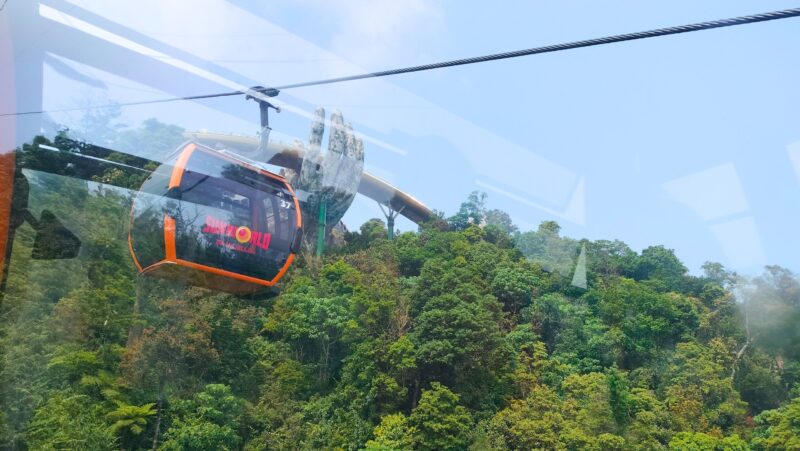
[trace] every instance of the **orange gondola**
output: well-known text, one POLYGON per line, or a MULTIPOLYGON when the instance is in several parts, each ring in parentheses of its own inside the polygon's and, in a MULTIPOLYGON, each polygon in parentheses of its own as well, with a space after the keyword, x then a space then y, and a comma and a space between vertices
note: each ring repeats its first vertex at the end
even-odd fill
POLYGON ((302 236, 302 217, 297 197, 285 179, 261 168, 239 156, 210 148, 196 142, 188 142, 181 146, 174 156, 154 171, 140 188, 132 207, 129 240, 130 251, 137 267, 142 274, 182 281, 188 284, 239 294, 251 293, 275 284, 289 268, 299 247, 302 236))

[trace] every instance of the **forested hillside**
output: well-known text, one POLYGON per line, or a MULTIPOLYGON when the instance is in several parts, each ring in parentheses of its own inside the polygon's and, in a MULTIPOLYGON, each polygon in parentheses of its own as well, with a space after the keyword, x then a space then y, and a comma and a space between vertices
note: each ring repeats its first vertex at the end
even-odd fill
MULTIPOLYGON (((794 273, 779 267, 767 267, 761 277, 746 279, 709 262, 703 276, 692 276, 671 250, 655 245, 637 253, 620 241, 586 241, 562 237, 557 223, 543 222, 537 231, 519 231, 504 213, 484 208, 484 197, 474 192, 458 212, 388 240, 384 223, 372 219, 321 259, 303 254, 275 292, 240 298, 137 276, 126 243, 131 191, 56 175, 27 173, 35 216, 47 208, 83 239, 79 259, 39 261, 30 258, 34 232, 27 224, 18 228, 7 286, 0 310, 0 447, 7 449, 127 449, 203 450, 208 449, 285 450, 307 449, 386 450, 589 449, 800 450, 800 284, 794 273), (586 281, 574 280, 575 264, 585 248, 586 281)), ((97 180, 136 188, 141 181, 111 168, 97 180)), ((30 145, 17 158, 41 158, 30 145)))

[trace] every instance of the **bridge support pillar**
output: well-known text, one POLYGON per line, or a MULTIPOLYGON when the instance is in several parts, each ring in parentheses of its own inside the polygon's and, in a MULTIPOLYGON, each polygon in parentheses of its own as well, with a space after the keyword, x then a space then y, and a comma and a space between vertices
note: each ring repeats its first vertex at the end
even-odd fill
POLYGON ((405 206, 401 207, 399 210, 395 210, 387 201, 386 205, 385 203, 386 209, 384 209, 384 204, 379 202, 378 204, 387 220, 387 237, 390 241, 393 240, 394 236, 395 219, 403 210, 405 206))

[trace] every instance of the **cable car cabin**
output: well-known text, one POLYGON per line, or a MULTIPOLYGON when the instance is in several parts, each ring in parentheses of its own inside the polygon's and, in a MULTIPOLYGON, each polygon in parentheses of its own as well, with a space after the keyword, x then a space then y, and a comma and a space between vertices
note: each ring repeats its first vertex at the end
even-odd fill
POLYGON ((300 207, 294 192, 283 178, 249 164, 234 155, 216 151, 197 143, 190 142, 181 146, 176 154, 154 172, 143 184, 133 203, 129 239, 130 250, 137 268, 142 273, 236 294, 247 294, 275 284, 284 274, 292 262, 302 236, 300 207))

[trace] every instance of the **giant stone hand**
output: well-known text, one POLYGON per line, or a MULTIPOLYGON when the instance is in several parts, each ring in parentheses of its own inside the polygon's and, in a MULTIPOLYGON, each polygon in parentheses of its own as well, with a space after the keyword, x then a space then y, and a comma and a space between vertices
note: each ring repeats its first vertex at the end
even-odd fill
POLYGON ((331 231, 341 219, 353 201, 360 182, 364 163, 364 150, 362 140, 354 135, 351 124, 344 122, 340 111, 335 111, 331 117, 327 152, 323 154, 321 148, 325 126, 325 109, 316 108, 312 122, 308 146, 299 173, 289 169, 284 171, 285 177, 295 190, 300 200, 303 217, 304 238, 303 245, 306 250, 312 251, 316 249, 318 234, 321 230, 319 226, 322 219, 325 225, 324 235, 327 242, 331 231))

